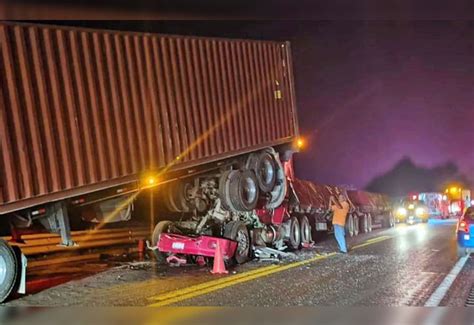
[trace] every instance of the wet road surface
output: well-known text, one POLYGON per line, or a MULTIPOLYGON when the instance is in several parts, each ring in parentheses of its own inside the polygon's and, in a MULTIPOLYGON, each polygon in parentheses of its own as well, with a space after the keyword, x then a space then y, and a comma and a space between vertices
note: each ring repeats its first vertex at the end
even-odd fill
MULTIPOLYGON (((69 282, 33 295, 11 301, 6 305, 61 306, 145 306, 149 305, 162 306, 362 306, 422 306, 457 261, 454 225, 434 225, 421 224, 412 226, 398 225, 392 229, 376 231, 348 239, 348 243, 353 249, 348 255, 336 254, 335 240, 330 236, 317 243, 316 247, 299 252, 296 258, 275 264, 253 261, 230 270, 229 275, 217 276, 210 274, 208 269, 191 266, 177 268, 157 267, 151 262, 126 264, 86 278, 69 282)), ((474 281, 474 264, 471 257, 443 300, 442 305, 463 306, 474 281)))

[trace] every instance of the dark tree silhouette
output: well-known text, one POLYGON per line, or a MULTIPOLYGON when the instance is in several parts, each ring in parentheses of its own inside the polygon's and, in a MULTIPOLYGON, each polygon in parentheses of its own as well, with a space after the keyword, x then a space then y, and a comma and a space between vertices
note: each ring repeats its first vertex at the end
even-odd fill
POLYGON ((449 184, 453 183, 460 184, 466 187, 470 186, 470 182, 464 175, 460 174, 459 170, 456 164, 449 162, 432 168, 428 168, 416 165, 409 157, 404 157, 390 170, 384 174, 376 177, 365 187, 369 191, 386 193, 392 196, 403 196, 410 192, 418 192, 443 191, 449 184))

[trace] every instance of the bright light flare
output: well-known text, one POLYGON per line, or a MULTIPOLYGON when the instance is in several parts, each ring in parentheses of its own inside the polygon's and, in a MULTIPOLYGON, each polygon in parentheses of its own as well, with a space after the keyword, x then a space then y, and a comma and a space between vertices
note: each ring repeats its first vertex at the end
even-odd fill
POLYGON ((421 207, 418 207, 415 211, 416 215, 419 216, 423 215, 425 213, 425 209, 421 207))
POLYGON ((148 174, 142 178, 141 185, 142 188, 150 188, 159 185, 160 181, 157 175, 153 174, 148 174))
POLYGON ((456 187, 452 187, 450 188, 449 189, 449 193, 453 194, 457 194, 457 193, 461 192, 461 188, 459 187, 460 188, 456 187))
POLYGON ((407 210, 405 208, 401 207, 397 209, 397 214, 402 216, 406 216, 407 214, 407 210))
POLYGON ((306 143, 304 139, 300 137, 296 139, 295 144, 296 148, 299 150, 303 149, 306 145, 306 143))

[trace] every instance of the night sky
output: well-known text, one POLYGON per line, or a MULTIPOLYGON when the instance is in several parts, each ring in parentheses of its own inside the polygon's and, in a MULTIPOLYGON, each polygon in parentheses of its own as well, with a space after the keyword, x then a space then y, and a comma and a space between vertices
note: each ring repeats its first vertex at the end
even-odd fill
POLYGON ((474 154, 472 149, 474 137, 474 112, 472 108, 474 101, 474 24, 461 22, 369 22, 327 21, 195 22, 182 22, 152 23, 138 22, 116 23, 70 23, 66 24, 168 33, 278 40, 290 40, 292 44, 300 131, 310 139, 309 147, 296 157, 297 176, 322 183, 347 184, 363 187, 375 177, 388 171, 404 157, 410 157, 416 165, 429 168, 448 162, 456 164, 470 179, 474 179, 474 154))

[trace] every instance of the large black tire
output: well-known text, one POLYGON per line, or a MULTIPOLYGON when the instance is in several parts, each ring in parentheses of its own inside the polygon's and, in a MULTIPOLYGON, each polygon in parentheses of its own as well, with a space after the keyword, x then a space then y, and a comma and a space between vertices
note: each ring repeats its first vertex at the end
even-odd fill
POLYGON ((465 248, 461 247, 458 244, 457 249, 457 256, 460 258, 466 256, 467 252, 465 248))
POLYGON ((299 219, 301 238, 301 247, 312 242, 312 231, 311 226, 309 220, 307 216, 303 216, 299 219))
POLYGON ((353 237, 354 235, 354 225, 352 213, 347 216, 347 218, 345 226, 345 230, 347 234, 349 237, 353 237))
POLYGON ((389 218, 389 227, 392 228, 395 226, 395 218, 392 213, 390 213, 389 218))
POLYGON ((250 240, 250 235, 248 230, 246 226, 243 222, 239 221, 231 221, 225 225, 224 232, 224 238, 232 240, 237 242, 237 247, 234 255, 230 262, 240 264, 244 263, 249 260, 251 243, 250 240))
POLYGON ((355 214, 354 213, 353 218, 354 232, 354 236, 357 236, 358 235, 360 230, 359 217, 355 214))
POLYGON ((368 214, 364 214, 362 217, 361 228, 363 233, 367 233, 369 232, 368 223, 368 214))
POLYGON ((169 211, 181 213, 186 212, 190 212, 193 208, 192 202, 188 201, 186 197, 187 187, 191 185, 185 182, 179 181, 175 181, 166 186, 163 191, 163 198, 166 206, 169 211))
POLYGON ((18 274, 18 263, 15 252, 12 247, 8 245, 5 241, 0 239, 0 303, 7 299, 11 293, 16 283, 18 274))
POLYGON ((231 206, 234 210, 241 211, 251 211, 255 209, 257 205, 259 197, 259 189, 256 177, 254 172, 250 170, 245 170, 236 174, 232 174, 229 180, 229 193, 231 206))
POLYGON ((269 152, 263 151, 263 152, 250 155, 247 161, 247 169, 253 170, 256 176, 259 188, 263 193, 271 192, 275 184, 276 178, 276 172, 277 166, 274 158, 269 152))
POLYGON ((390 228, 390 217, 391 216, 387 215, 383 217, 382 222, 382 228, 390 228))
POLYGON ((229 190, 230 182, 231 178, 234 178, 240 172, 236 170, 227 170, 222 173, 219 180, 219 196, 221 200, 221 203, 224 208, 228 210, 236 211, 236 210, 235 206, 234 208, 230 199, 230 194, 229 190))
POLYGON ((268 209, 274 209, 280 206, 284 200, 286 196, 287 186, 287 181, 285 173, 281 163, 278 159, 275 160, 276 166, 276 178, 275 185, 270 193, 270 198, 269 202, 264 206, 268 209))
POLYGON ((287 243, 289 248, 292 250, 298 250, 301 244, 301 230, 299 222, 297 218, 295 217, 291 217, 289 227, 289 231, 287 243))
MULTIPOLYGON (((167 233, 169 230, 172 223, 171 221, 160 221, 155 227, 155 228, 152 235, 152 244, 155 248, 158 243, 161 234, 163 233, 167 233)), ((163 253, 158 250, 153 250, 154 255, 158 264, 166 264, 166 258, 168 257, 167 254, 163 253)))

